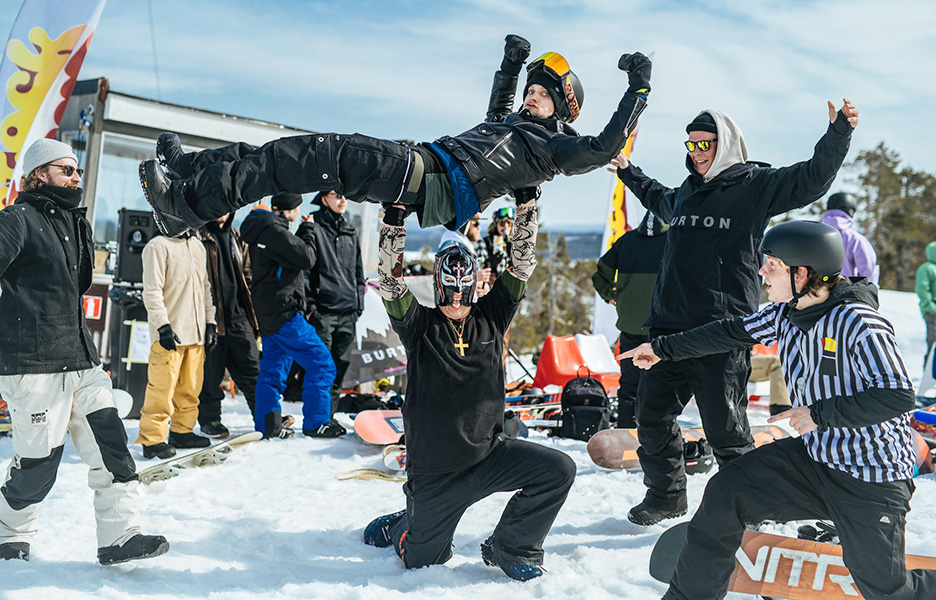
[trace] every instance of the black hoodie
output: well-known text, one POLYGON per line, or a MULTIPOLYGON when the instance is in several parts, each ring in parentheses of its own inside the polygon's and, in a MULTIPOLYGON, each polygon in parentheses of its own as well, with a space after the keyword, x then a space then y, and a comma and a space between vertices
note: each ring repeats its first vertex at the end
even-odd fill
POLYGON ((257 207, 247 216, 241 226, 241 238, 248 244, 252 270, 251 293, 261 336, 266 336, 276 333, 293 315, 304 310, 304 271, 313 267, 316 261, 315 242, 311 223, 301 223, 295 235, 289 232, 287 219, 264 208, 257 207))

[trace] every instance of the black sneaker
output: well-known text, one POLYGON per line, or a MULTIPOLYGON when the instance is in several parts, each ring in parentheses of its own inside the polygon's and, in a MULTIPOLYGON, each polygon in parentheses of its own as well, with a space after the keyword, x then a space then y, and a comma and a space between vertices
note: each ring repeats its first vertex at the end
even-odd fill
POLYGON ((346 434, 347 430, 335 421, 330 421, 321 425, 317 428, 313 430, 303 430, 303 434, 310 437, 327 438, 334 438, 342 436, 346 434))
POLYGON ((152 208, 157 226, 164 235, 174 238, 183 235, 191 230, 175 207, 170 190, 171 181, 168 176, 164 167, 155 159, 141 161, 139 168, 139 175, 145 198, 152 208))
POLYGON ((0 560, 21 560, 28 561, 30 548, 29 543, 23 542, 8 542, 0 544, 0 560))
POLYGON ((183 179, 187 178, 193 174, 191 161, 182 148, 178 135, 172 132, 163 132, 158 137, 156 145, 156 155, 160 163, 168 169, 170 177, 174 179, 183 179))
POLYGON ((138 534, 128 540, 122 545, 115 545, 98 549, 98 562, 103 565, 111 565, 141 559, 159 556, 166 553, 169 549, 169 544, 164 536, 158 536, 138 534))
POLYGON ((220 421, 215 421, 207 424, 200 425, 200 429, 202 434, 211 438, 225 438, 229 436, 230 432, 220 421))
POLYGON ((542 576, 546 570, 539 565, 502 565, 497 562, 494 557, 493 542, 493 534, 481 544, 481 553, 483 561, 486 565, 499 567, 504 573, 513 579, 520 581, 527 581, 542 576))
POLYGON ((149 459, 153 458, 168 459, 176 456, 176 449, 173 447, 163 442, 153 445, 148 446, 143 444, 143 454, 144 458, 149 459))
POLYGON ((406 514, 405 509, 397 512, 379 517, 370 522, 364 529, 362 533, 362 540, 366 545, 378 547, 388 547, 393 545, 389 530, 391 526, 406 514))
POLYGON ((668 508, 659 506, 651 502, 646 499, 631 509, 627 515, 628 520, 636 524, 644 526, 649 526, 654 525, 664 520, 680 517, 687 513, 687 502, 685 497, 681 497, 673 506, 668 508))
POLYGON ((197 435, 193 432, 181 433, 177 433, 170 431, 169 436, 169 444, 176 448, 188 449, 191 448, 204 448, 210 446, 211 442, 209 438, 197 435))

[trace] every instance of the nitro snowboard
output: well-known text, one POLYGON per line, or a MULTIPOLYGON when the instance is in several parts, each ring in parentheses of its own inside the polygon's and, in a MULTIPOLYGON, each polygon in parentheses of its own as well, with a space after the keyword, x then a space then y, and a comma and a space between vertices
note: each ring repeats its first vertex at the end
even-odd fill
MULTIPOLYGON (((796 600, 851 600, 861 597, 848 570, 844 565, 841 546, 746 530, 741 545, 735 555, 735 568, 729 580, 729 591, 796 600)), ((668 583, 673 575, 678 557, 684 545, 689 522, 683 522, 672 527, 663 533, 656 543, 651 554, 649 567, 651 576, 658 581, 668 583)), ((906 560, 907 569, 936 569, 936 558, 907 555, 906 560)))
POLYGON ((365 442, 378 445, 401 444, 404 432, 403 427, 403 418, 400 410, 369 410, 358 413, 353 423, 355 433, 365 442))
POLYGON ((262 433, 254 431, 237 436, 202 449, 197 450, 188 454, 174 457, 147 468, 138 473, 141 483, 147 485, 153 482, 168 479, 176 476, 184 470, 204 466, 222 464, 236 448, 245 444, 262 439, 262 433))
MULTIPOLYGON (((640 446, 636 429, 607 429, 596 433, 587 443, 587 450, 591 459, 599 466, 612 469, 625 469, 640 468, 637 451, 640 446)), ((750 427, 757 447, 789 436, 786 431, 776 426, 768 425, 750 427)), ((685 441, 697 441, 706 436, 701 428, 683 428, 682 432, 685 441)))

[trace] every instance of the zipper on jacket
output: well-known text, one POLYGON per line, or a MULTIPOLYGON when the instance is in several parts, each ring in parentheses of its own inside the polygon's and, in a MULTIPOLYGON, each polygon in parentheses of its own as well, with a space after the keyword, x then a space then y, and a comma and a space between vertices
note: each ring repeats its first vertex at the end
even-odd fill
POLYGON ((510 131, 502 137, 494 146, 484 153, 484 158, 488 159, 492 155, 501 147, 512 138, 514 131, 510 131))

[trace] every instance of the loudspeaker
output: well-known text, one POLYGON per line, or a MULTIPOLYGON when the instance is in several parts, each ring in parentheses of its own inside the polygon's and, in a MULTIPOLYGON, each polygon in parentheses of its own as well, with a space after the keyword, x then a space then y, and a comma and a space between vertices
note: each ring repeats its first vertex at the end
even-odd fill
POLYGON ((142 249, 157 234, 157 230, 154 218, 151 212, 147 211, 133 210, 124 208, 118 211, 119 215, 117 232, 118 244, 117 257, 114 274, 114 282, 142 283, 142 249))

